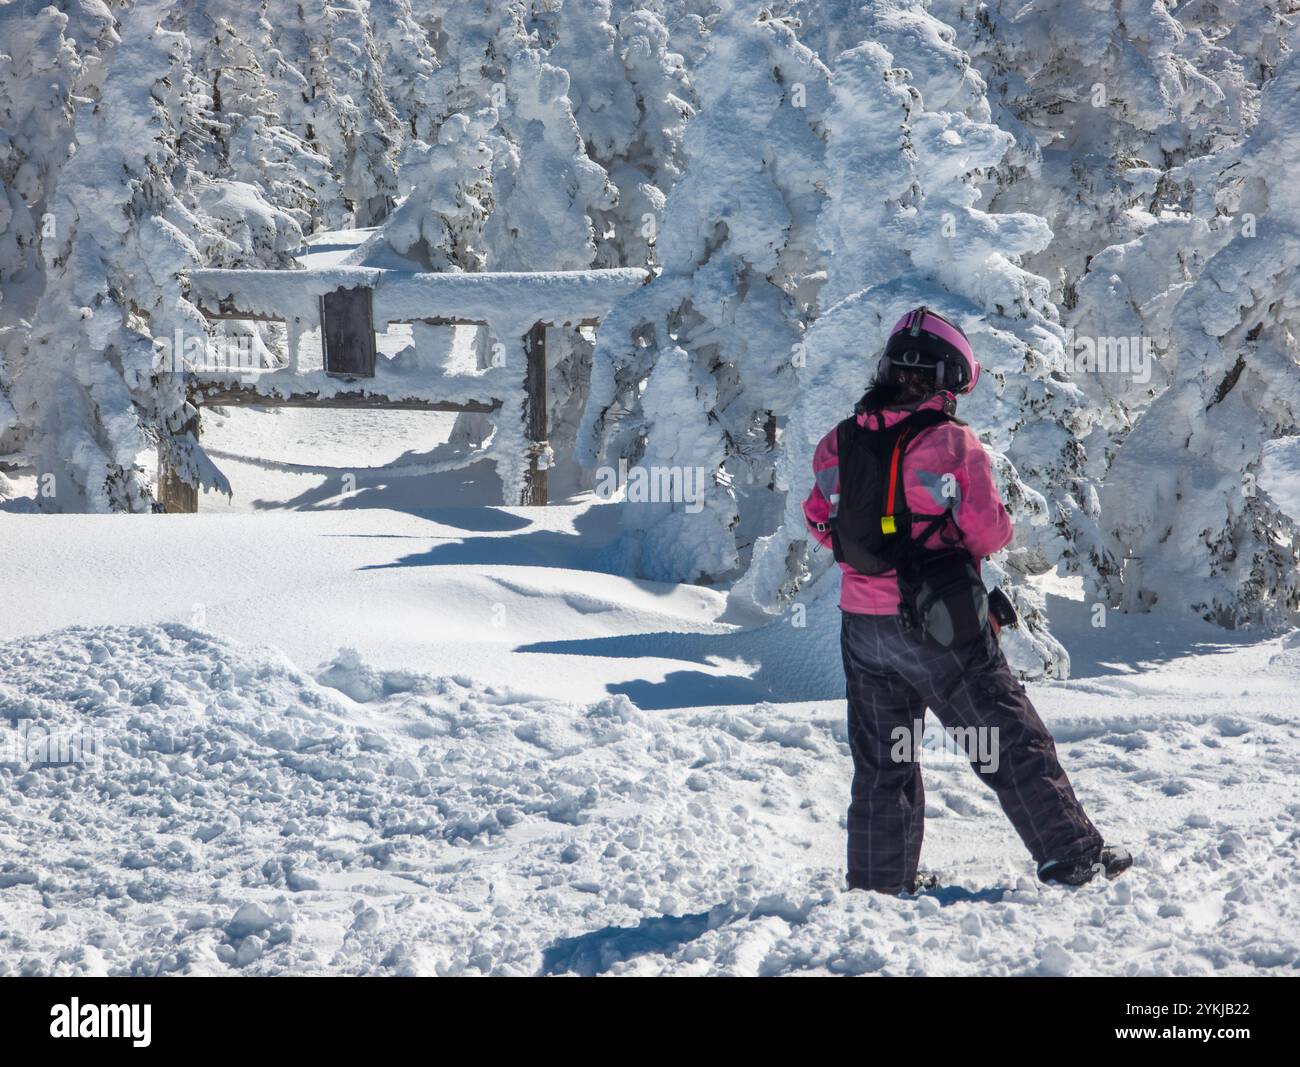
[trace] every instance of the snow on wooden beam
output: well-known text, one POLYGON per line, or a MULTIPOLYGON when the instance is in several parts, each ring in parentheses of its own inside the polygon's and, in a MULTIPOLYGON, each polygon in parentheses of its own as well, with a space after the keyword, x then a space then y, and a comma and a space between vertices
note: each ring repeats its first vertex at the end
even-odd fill
POLYGON ((369 288, 373 290, 373 317, 377 326, 393 322, 434 320, 448 324, 487 324, 500 338, 520 338, 537 322, 553 325, 590 324, 600 319, 621 298, 648 282, 650 273, 637 268, 579 271, 527 272, 416 273, 364 267, 335 267, 316 270, 259 270, 199 269, 190 273, 191 294, 205 314, 212 318, 287 319, 305 306, 338 289, 369 288))
POLYGON ((195 401, 205 406, 243 406, 412 410, 450 412, 491 413, 503 406, 500 400, 466 400, 456 401, 433 399, 417 396, 389 395, 358 390, 332 393, 308 392, 279 393, 260 391, 252 385, 222 384, 201 386, 194 395, 195 401))

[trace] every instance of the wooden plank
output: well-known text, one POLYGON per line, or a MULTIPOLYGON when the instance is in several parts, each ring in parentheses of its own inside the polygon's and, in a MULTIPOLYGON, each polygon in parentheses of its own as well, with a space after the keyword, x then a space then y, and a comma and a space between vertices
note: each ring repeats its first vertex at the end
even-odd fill
POLYGON ((503 272, 427 273, 359 267, 334 267, 324 270, 220 269, 201 268, 189 271, 190 297, 210 317, 281 322, 293 309, 287 306, 272 306, 271 294, 286 294, 285 284, 291 275, 300 285, 299 294, 316 305, 322 277, 330 278, 328 284, 345 288, 368 287, 376 292, 376 312, 390 305, 401 314, 427 293, 427 308, 449 318, 468 303, 480 308, 487 296, 510 302, 522 283, 530 288, 534 281, 547 291, 548 325, 590 323, 601 316, 620 298, 647 283, 653 275, 637 268, 574 272, 503 272), (253 313, 237 307, 235 293, 260 295, 244 297, 263 310, 253 313), (264 287, 260 285, 263 279, 274 284, 264 287))
MULTIPOLYGON (((160 444, 158 454, 157 500, 163 511, 168 514, 193 514, 198 512, 198 488, 185 482, 168 461, 165 450, 160 444)), ((197 412, 194 417, 181 428, 181 434, 192 433, 197 441, 199 434, 199 418, 197 412)))
POLYGON ((548 503, 548 470, 542 463, 542 457, 548 445, 547 389, 546 372, 546 323, 539 322, 532 327, 524 339, 526 361, 525 386, 525 429, 529 443, 529 466, 521 501, 523 505, 543 506, 548 503))
POLYGON ((373 289, 363 286, 349 288, 341 287, 321 297, 321 319, 325 374, 335 377, 358 378, 372 378, 375 372, 376 344, 372 311, 373 289))
MULTIPOLYGON (((485 320, 477 319, 438 317, 424 317, 422 318, 405 318, 384 320, 389 324, 412 324, 417 323, 435 326, 465 326, 490 327, 491 323, 485 320)), ((541 320, 544 325, 558 327, 598 327, 601 319, 588 317, 575 321, 558 317, 541 320)))
POLYGON ((276 323, 285 321, 285 316, 262 314, 238 310, 233 308, 228 311, 213 311, 209 308, 200 304, 198 309, 204 318, 210 321, 222 321, 226 320, 241 321, 252 321, 276 323))
POLYGON ((284 321, 284 316, 242 310, 237 308, 232 294, 216 297, 216 308, 212 307, 211 302, 213 298, 212 294, 204 294, 192 289, 191 297, 202 315, 210 321, 235 320, 273 322, 284 321))
POLYGON ((252 386, 229 384, 204 385, 198 382, 189 398, 194 405, 324 408, 347 409, 381 409, 489 413, 501 408, 501 400, 445 401, 411 397, 392 397, 382 394, 354 391, 323 395, 314 392, 279 395, 259 392, 252 386))
POLYGON ((486 320, 480 320, 461 318, 433 317, 425 317, 421 318, 414 318, 392 319, 386 320, 387 324, 421 324, 435 326, 465 326, 486 327, 490 325, 486 320))

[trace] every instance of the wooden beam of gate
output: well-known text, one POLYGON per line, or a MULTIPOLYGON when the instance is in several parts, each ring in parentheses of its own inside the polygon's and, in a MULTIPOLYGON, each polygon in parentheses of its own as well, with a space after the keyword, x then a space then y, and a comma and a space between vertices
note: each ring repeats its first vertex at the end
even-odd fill
POLYGON ((190 296, 205 315, 216 319, 283 320, 306 300, 313 302, 324 292, 343 288, 366 287, 375 290, 375 325, 426 316, 452 324, 473 324, 491 316, 489 309, 495 308, 554 326, 594 322, 623 296, 639 288, 650 279, 649 271, 633 268, 588 271, 420 273, 365 267, 338 267, 321 270, 197 269, 190 272, 190 296))
POLYGON ((281 395, 259 392, 252 386, 226 384, 200 384, 192 394, 191 401, 197 405, 222 406, 298 407, 313 408, 412 410, 449 412, 490 413, 503 406, 500 400, 445 401, 411 397, 399 397, 356 391, 322 394, 314 392, 292 393, 281 395))

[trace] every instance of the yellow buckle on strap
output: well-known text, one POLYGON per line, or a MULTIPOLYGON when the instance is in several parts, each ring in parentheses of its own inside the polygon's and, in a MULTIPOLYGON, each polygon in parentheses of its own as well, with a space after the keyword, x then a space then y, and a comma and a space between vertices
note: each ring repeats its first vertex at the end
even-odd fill
POLYGON ((884 515, 881 519, 881 524, 882 532, 886 534, 892 534, 896 533, 896 523, 893 515, 884 515))

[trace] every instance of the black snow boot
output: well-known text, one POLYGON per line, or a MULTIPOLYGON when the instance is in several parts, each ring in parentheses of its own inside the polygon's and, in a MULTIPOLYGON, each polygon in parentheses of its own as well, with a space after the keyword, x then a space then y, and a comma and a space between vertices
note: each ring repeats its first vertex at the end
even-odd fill
POLYGON ((917 872, 914 882, 904 888, 907 893, 914 894, 939 888, 940 884, 940 879, 937 873, 922 869, 917 872))
POLYGON ((847 891, 859 890, 880 892, 891 896, 904 895, 912 895, 929 890, 939 888, 941 883, 938 874, 922 869, 918 871, 913 881, 905 883, 901 886, 885 887, 866 884, 863 880, 850 877, 847 881, 847 891))
POLYGON ((1132 865, 1132 855, 1123 848, 1108 845, 1089 855, 1063 860, 1049 860, 1038 868, 1038 877, 1043 883, 1077 886, 1090 882, 1098 873, 1103 873, 1108 880, 1117 877, 1132 865))

